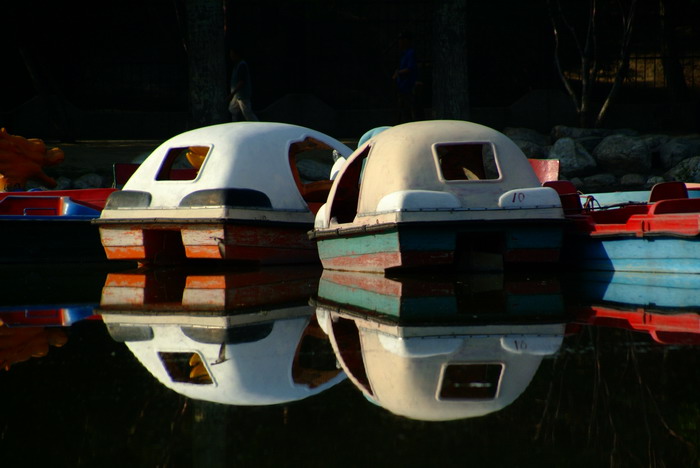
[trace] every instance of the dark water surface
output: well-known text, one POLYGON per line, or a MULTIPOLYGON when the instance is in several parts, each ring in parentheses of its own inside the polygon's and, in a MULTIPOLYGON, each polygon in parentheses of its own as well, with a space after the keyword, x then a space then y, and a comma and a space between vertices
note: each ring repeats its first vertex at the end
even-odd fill
POLYGON ((582 274, 569 277, 534 275, 383 278, 379 276, 327 272, 306 268, 251 270, 169 270, 147 271, 52 266, 44 269, 18 267, 1 271, 4 297, 0 314, 0 357, 7 370, 0 371, 0 467, 49 466, 217 467, 222 466, 401 466, 574 467, 613 466, 699 467, 700 413, 700 276, 582 274))

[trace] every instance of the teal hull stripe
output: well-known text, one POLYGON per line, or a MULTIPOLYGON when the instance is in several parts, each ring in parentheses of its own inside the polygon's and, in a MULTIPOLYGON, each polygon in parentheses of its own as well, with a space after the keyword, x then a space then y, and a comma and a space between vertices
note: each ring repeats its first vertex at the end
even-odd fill
POLYGON ((562 243, 561 228, 533 227, 495 229, 493 225, 486 223, 483 229, 435 229, 429 227, 421 228, 403 228, 400 233, 394 230, 389 232, 346 237, 326 238, 318 241, 318 247, 321 258, 332 258, 391 252, 426 251, 455 251, 457 235, 463 233, 474 233, 505 232, 506 250, 519 249, 543 249, 560 248, 562 243))

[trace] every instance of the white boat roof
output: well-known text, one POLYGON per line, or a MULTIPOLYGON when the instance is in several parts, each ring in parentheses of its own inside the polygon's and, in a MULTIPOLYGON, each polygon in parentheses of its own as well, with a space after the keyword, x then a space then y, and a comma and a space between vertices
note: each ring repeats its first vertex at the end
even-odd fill
MULTIPOLYGON (((313 384, 296 380, 293 374, 294 367, 299 365, 295 358, 310 317, 308 312, 306 316, 276 320, 261 321, 242 326, 257 327, 264 332, 253 339, 247 339, 237 343, 215 343, 194 339, 188 331, 198 327, 198 317, 192 315, 179 323, 172 320, 149 324, 153 335, 147 339, 126 340, 125 344, 146 369, 162 384, 180 394, 194 399, 239 406, 280 404, 298 400, 320 393, 345 379, 344 372, 335 372, 313 384), (166 368, 163 354, 177 354, 189 356, 198 356, 207 373, 212 378, 210 382, 199 383, 187 378, 179 378, 166 368)), ((211 327, 211 321, 204 316, 199 330, 226 331, 226 328, 211 327)), ((117 323, 118 317, 114 315, 110 323, 117 323)), ((126 323, 131 324, 130 316, 124 316, 126 323)), ((321 373, 316 372, 313 377, 318 378, 321 373)), ((256 332, 246 332, 252 335, 256 332)))
MULTIPOLYGON (((367 157, 362 171, 358 210, 359 215, 381 211, 381 201, 392 194, 419 193, 425 194, 442 192, 454 200, 455 207, 493 209, 499 208, 499 197, 509 190, 528 188, 540 189, 541 185, 527 158, 515 143, 503 134, 491 128, 475 123, 463 121, 440 120, 412 122, 388 128, 372 136, 349 157, 348 161, 338 175, 329 197, 329 202, 335 195, 339 182, 355 160, 367 157), (495 166, 473 171, 479 174, 467 179, 449 175, 442 161, 447 161, 445 154, 450 151, 456 151, 455 156, 473 160, 476 165, 484 164, 495 159, 495 166), (485 156, 482 162, 482 150, 485 156)), ((424 200, 430 195, 422 195, 424 200)))
POLYGON ((307 206, 298 190, 290 164, 290 146, 294 143, 311 139, 322 143, 336 150, 341 156, 348 156, 351 152, 350 148, 333 138, 320 132, 300 126, 282 123, 258 122, 238 122, 215 125, 196 129, 178 135, 166 141, 153 151, 124 185, 123 190, 148 192, 152 195, 151 208, 176 207, 186 195, 199 190, 232 188, 257 190, 264 193, 270 200, 273 209, 286 210, 308 210, 307 206), (191 180, 156 180, 170 149, 200 147, 208 148, 208 153, 195 178, 191 180))

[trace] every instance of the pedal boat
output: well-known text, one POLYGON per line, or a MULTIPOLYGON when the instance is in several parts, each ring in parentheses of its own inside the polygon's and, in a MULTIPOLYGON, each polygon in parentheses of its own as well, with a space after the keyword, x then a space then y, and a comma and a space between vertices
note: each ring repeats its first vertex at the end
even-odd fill
POLYGON ((690 198, 687 186, 681 182, 666 182, 655 185, 649 194, 648 200, 641 202, 632 201, 618 204, 599 205, 593 197, 580 195, 569 181, 545 182, 559 192, 566 215, 572 222, 565 235, 565 262, 575 267, 590 270, 653 273, 700 273, 700 199, 690 198))
POLYGON ((501 270, 508 263, 550 263, 559 261, 564 216, 556 190, 542 186, 529 160, 511 139, 489 127, 463 121, 421 121, 391 127, 372 137, 350 156, 335 179, 326 204, 319 210, 311 237, 317 241, 320 258, 325 269, 379 272, 390 270, 421 267, 454 266, 466 270, 501 270))
POLYGON ((316 164, 325 157, 322 168, 333 166, 333 151, 344 157, 352 153, 348 147, 327 135, 302 127, 278 123, 242 122, 217 125, 193 130, 174 137, 161 145, 140 165, 121 190, 110 197, 98 221, 102 244, 109 259, 134 260, 143 264, 170 264, 202 259, 250 262, 257 264, 273 264, 318 262, 316 247, 306 234, 313 226, 315 212, 326 199, 331 183, 327 175, 318 180, 304 178, 302 162, 316 164))

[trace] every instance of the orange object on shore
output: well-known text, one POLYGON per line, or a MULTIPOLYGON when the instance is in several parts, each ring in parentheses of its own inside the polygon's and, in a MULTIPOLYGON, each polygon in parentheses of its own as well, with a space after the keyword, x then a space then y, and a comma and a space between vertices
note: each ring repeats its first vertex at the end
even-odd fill
POLYGON ((9 134, 3 127, 0 131, 0 191, 24 190, 28 180, 35 179, 50 188, 56 187, 56 181, 43 172, 44 167, 58 164, 64 160, 64 152, 58 148, 47 148, 44 142, 40 139, 29 139, 19 136, 9 134))

